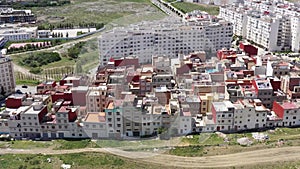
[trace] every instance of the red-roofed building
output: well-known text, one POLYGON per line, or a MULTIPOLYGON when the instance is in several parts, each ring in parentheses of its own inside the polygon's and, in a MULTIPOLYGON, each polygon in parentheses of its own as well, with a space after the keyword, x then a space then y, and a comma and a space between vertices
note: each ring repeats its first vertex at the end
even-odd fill
POLYGON ((257 55, 258 51, 258 48, 257 48, 250 44, 244 43, 241 42, 239 46, 241 50, 248 54, 250 56, 257 55))
POLYGON ((38 85, 37 88, 37 93, 39 94, 43 94, 49 91, 54 91, 56 84, 56 82, 54 81, 50 81, 48 82, 44 82, 38 85))
POLYGON ((227 59, 231 61, 233 63, 237 62, 236 61, 237 55, 236 57, 236 52, 232 50, 222 49, 223 50, 218 50, 217 55, 218 59, 221 60, 227 59))
POLYGON ((138 66, 139 68, 139 62, 138 58, 134 58, 126 57, 128 58, 119 59, 115 59, 114 62, 115 67, 126 66, 130 66, 134 65, 136 69, 138 66))
POLYGON ((290 127, 292 126, 296 126, 300 125, 300 120, 299 122, 300 116, 300 112, 299 105, 293 102, 287 102, 279 103, 275 101, 274 101, 273 105, 273 109, 272 109, 276 114, 278 117, 282 119, 282 124, 278 124, 281 126, 286 126, 290 127))

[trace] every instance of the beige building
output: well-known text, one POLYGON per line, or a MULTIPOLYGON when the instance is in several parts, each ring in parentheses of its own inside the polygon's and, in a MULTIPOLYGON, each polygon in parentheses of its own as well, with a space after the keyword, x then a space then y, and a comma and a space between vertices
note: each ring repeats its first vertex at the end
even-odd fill
POLYGON ((90 87, 88 92, 86 96, 86 100, 87 112, 103 112, 105 108, 106 104, 106 95, 107 87, 105 86, 100 86, 96 87, 90 87))

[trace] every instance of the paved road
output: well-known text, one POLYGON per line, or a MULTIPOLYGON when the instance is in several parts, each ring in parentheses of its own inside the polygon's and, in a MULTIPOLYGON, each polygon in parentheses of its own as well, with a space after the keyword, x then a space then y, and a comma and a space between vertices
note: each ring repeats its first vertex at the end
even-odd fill
POLYGON ((149 163, 155 163, 163 166, 170 167, 195 168, 206 168, 208 167, 217 168, 237 166, 243 166, 260 164, 265 163, 271 163, 291 161, 298 161, 300 158, 300 146, 296 146, 292 147, 273 148, 251 151, 232 154, 226 155, 221 155, 202 157, 183 157, 171 155, 155 153, 147 152, 129 152, 114 148, 91 148, 68 150, 37 149, 24 150, 18 149, 1 149, 0 154, 47 154, 51 155, 60 154, 65 154, 87 152, 91 152, 108 153, 132 159, 139 161, 143 161, 149 163))

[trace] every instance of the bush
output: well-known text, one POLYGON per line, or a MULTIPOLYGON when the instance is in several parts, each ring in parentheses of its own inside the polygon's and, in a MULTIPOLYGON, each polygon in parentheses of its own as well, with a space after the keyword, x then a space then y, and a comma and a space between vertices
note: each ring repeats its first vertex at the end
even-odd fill
POLYGON ((39 52, 41 53, 36 53, 21 60, 21 65, 23 65, 28 66, 33 68, 40 67, 44 65, 46 65, 50 63, 60 61, 61 59, 60 55, 56 52, 39 52))
POLYGON ((42 72, 44 70, 42 68, 38 67, 34 68, 31 68, 29 72, 34 74, 38 74, 42 72))
POLYGON ((83 47, 85 44, 85 42, 80 42, 76 44, 72 47, 68 49, 68 53, 67 54, 70 58, 77 59, 78 57, 78 56, 83 49, 83 47))

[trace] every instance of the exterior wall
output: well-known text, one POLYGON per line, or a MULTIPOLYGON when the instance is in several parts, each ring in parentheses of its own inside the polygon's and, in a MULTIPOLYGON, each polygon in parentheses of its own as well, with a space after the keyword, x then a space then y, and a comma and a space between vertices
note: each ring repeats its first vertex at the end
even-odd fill
POLYGON ((284 110, 282 106, 278 103, 275 101, 273 103, 273 108, 272 109, 276 114, 279 118, 283 118, 284 114, 284 110))
POLYGON ((8 57, 3 57, 1 54, 0 57, 0 90, 3 90, 1 89, 3 86, 4 92, 5 94, 9 94, 15 91, 15 80, 13 68, 13 64, 10 58, 8 57))
POLYGON ((84 125, 83 128, 84 131, 89 138, 95 139, 108 138, 107 126, 105 122, 97 122, 99 123, 93 122, 83 122, 84 125))
POLYGON ((142 130, 141 135, 144 136, 154 135, 158 134, 158 129, 161 125, 161 120, 160 116, 162 116, 159 114, 145 114, 144 116, 143 114, 142 121, 142 130))
POLYGON ((187 29, 182 29, 183 23, 175 23, 170 26, 165 26, 159 25, 155 27, 140 26, 140 29, 131 28, 127 29, 116 29, 109 33, 103 35, 99 40, 99 48, 101 53, 100 56, 101 64, 106 65, 110 58, 114 58, 135 55, 139 57, 139 63, 151 63, 151 59, 152 55, 166 55, 170 57, 176 57, 178 53, 182 52, 187 54, 194 51, 199 51, 208 50, 215 51, 224 47, 228 48, 231 46, 232 30, 232 26, 230 22, 220 21, 220 22, 211 24, 209 22, 206 26, 194 25, 188 25, 187 29))
POLYGON ((5 102, 7 108, 20 108, 18 107, 22 106, 22 99, 7 98, 5 102))
POLYGON ((72 100, 74 105, 82 106, 86 106, 86 97, 87 91, 76 90, 72 90, 72 100))
POLYGON ((107 126, 108 136, 111 138, 115 138, 117 139, 123 137, 123 116, 122 109, 118 108, 115 108, 111 109, 105 109, 105 114, 107 126))

